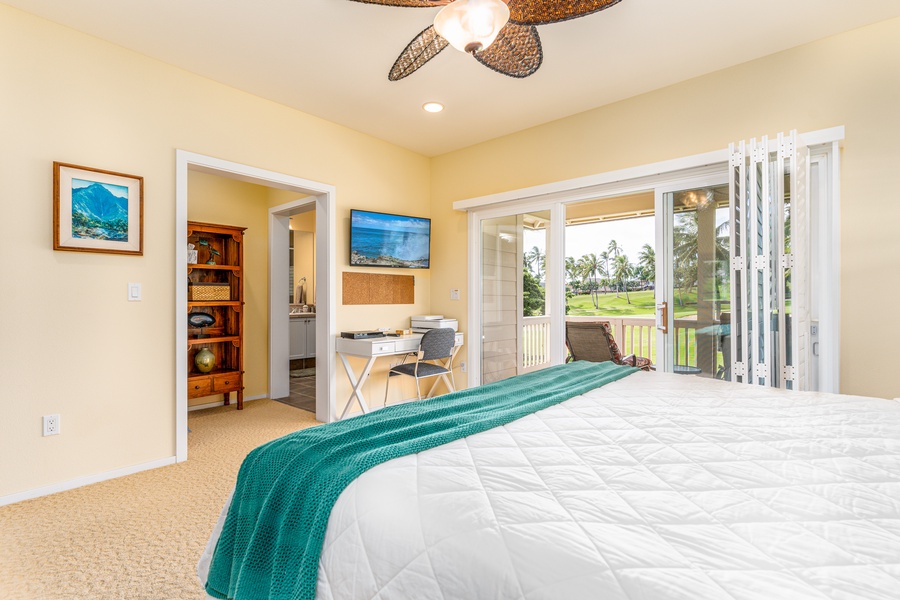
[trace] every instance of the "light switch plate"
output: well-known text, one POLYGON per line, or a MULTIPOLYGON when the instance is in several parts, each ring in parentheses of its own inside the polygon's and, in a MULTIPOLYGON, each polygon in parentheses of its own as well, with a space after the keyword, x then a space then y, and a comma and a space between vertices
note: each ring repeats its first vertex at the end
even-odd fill
POLYGON ((454 288, 450 290, 450 299, 453 300, 460 300, 460 291, 458 288, 454 288))
POLYGON ((140 283, 128 283, 128 301, 142 301, 142 287, 140 283))

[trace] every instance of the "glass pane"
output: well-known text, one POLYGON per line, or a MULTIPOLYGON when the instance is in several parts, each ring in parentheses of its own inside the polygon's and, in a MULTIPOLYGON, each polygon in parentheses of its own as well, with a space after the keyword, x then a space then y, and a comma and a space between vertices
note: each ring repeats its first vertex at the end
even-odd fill
MULTIPOLYGON (((743 258, 747 255, 741 251, 744 247, 742 241, 744 237, 743 232, 746 210, 743 191, 746 190, 746 181, 741 179, 741 169, 735 166, 732 172, 733 184, 738 196, 735 200, 734 212, 732 216, 732 229, 735 246, 739 255, 743 258)), ((742 328, 738 327, 732 329, 731 323, 743 323, 746 307, 742 305, 741 300, 746 288, 745 278, 747 270, 742 268, 741 275, 735 279, 734 297, 730 305, 731 312, 720 312, 720 323, 723 331, 729 336, 734 332, 740 332, 742 328)), ((744 377, 733 374, 732 362, 745 362, 744 351, 744 336, 739 333, 733 333, 737 337, 735 345, 735 356, 731 357, 731 347, 730 340, 726 338, 721 345, 721 351, 723 360, 722 379, 744 382, 744 377)))
POLYGON ((482 274, 481 308, 482 320, 481 377, 482 383, 488 383, 529 371, 549 366, 549 307, 546 301, 545 285, 546 277, 546 254, 549 217, 549 211, 538 212, 481 220, 481 252, 482 274))
POLYGON ((728 186, 717 186, 683 191, 667 194, 673 210, 673 288, 672 292, 674 316, 674 369, 676 373, 691 374, 730 380, 730 326, 731 320, 728 186))
MULTIPOLYGON (((793 358, 792 328, 793 322, 791 305, 792 307, 792 271, 789 267, 785 272, 784 292, 785 306, 784 324, 785 330, 785 364, 795 365, 793 358)), ((783 240, 784 253, 789 255, 792 251, 791 240, 791 199, 790 195, 792 174, 790 170, 790 162, 786 160, 785 165, 784 190, 784 217, 783 240)), ((787 389, 793 389, 792 381, 788 381, 786 385, 787 389)))

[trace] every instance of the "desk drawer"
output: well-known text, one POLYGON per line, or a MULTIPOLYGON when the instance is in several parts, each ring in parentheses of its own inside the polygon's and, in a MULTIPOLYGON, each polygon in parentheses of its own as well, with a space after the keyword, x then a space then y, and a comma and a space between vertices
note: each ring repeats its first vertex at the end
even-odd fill
POLYGON ((419 347, 420 340, 419 336, 414 338, 402 338, 395 341, 395 352, 417 352, 419 347))
POLYGON ((376 355, 390 354, 395 351, 395 341, 385 341, 383 342, 378 342, 372 343, 372 355, 378 356, 376 355))

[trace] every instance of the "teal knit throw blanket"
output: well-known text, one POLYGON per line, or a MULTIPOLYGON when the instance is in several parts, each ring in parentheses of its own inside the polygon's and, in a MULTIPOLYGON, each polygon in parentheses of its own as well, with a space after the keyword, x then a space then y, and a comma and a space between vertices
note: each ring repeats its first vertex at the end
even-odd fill
POLYGON ((637 369, 606 363, 573 362, 419 402, 397 405, 334 423, 298 431, 254 449, 245 459, 238 474, 234 496, 212 559, 206 590, 213 597, 223 599, 269 599, 314 600, 320 555, 330 512, 339 495, 356 477, 376 465, 398 457, 416 453, 502 425, 629 375, 637 369))

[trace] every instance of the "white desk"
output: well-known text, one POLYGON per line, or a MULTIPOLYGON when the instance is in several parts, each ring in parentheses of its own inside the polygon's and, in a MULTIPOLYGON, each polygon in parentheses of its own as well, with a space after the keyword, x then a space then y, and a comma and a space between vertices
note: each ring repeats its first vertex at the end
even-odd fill
MULTIPOLYGON (((362 388, 368 378, 377 357, 403 355, 417 352, 422 334, 412 334, 398 337, 385 337, 366 339, 349 339, 338 336, 336 342, 336 349, 353 388, 352 392, 345 408, 340 417, 342 419, 347 415, 355 399, 364 413, 369 413, 369 408, 363 394, 362 388), (362 371, 357 375, 348 361, 349 356, 360 357, 368 359, 362 371)), ((453 360, 464 341, 464 333, 456 332, 454 347, 446 367, 451 369, 453 360)), ((431 397, 438 382, 436 382, 427 396, 431 397)))

